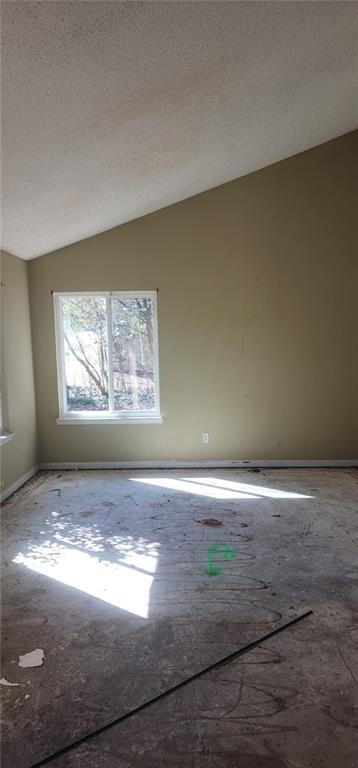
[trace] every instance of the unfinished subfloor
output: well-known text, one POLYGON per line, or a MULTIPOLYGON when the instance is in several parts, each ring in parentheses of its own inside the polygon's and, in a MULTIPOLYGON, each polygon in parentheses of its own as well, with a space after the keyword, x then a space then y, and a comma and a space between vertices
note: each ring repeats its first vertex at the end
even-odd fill
POLYGON ((19 687, 0 686, 4 698, 2 768, 26 768, 76 739, 137 706, 185 678, 310 608, 313 614, 220 670, 211 673, 50 763, 57 768, 199 768, 356 768, 358 759, 358 615, 357 610, 358 470, 288 470, 92 471, 42 472, 6 503, 3 510, 3 541, 2 676, 19 687), (19 656, 39 648, 45 652, 43 666, 24 668, 18 666, 19 656), (207 517, 223 524, 205 525, 207 517))

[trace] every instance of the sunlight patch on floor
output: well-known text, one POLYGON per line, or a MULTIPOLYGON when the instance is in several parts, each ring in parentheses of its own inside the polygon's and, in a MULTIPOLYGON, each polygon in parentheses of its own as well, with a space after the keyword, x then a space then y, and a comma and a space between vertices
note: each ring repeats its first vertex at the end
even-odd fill
POLYGON ((216 499, 245 499, 260 498, 250 493, 240 492, 228 489, 217 487, 207 487, 204 483, 194 482, 184 479, 162 478, 131 478, 134 482, 138 482, 179 491, 191 493, 216 499))
POLYGON ((313 496, 255 485, 225 480, 226 479, 201 477, 195 478, 190 477, 178 479, 158 477, 159 478, 131 478, 134 482, 138 482, 177 491, 200 495, 220 500, 258 499, 266 497, 277 499, 303 499, 314 498, 313 496))
POLYGON ((157 563, 157 557, 151 549, 148 555, 128 552, 127 562, 114 562, 104 559, 96 554, 85 552, 71 546, 66 546, 57 542, 46 540, 40 545, 32 545, 28 554, 18 553, 13 562, 57 581, 65 585, 76 589, 98 599, 143 618, 148 618, 150 594, 152 584, 157 563))
POLYGON ((207 485, 214 488, 223 488, 242 493, 251 494, 255 494, 255 496, 274 498, 293 499, 315 498, 312 496, 293 492, 270 488, 258 485, 254 485, 235 481, 231 481, 219 478, 197 477, 199 478, 184 478, 192 482, 207 485))

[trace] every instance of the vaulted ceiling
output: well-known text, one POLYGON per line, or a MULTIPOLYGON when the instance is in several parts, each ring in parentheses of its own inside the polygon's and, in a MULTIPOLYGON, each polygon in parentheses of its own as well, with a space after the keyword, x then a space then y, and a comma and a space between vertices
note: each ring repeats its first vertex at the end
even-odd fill
POLYGON ((2 1, 2 180, 3 248, 23 258, 32 258, 120 224, 287 157, 356 128, 358 120, 357 74, 358 70, 358 2, 189 2, 51 1, 37 2, 2 1))

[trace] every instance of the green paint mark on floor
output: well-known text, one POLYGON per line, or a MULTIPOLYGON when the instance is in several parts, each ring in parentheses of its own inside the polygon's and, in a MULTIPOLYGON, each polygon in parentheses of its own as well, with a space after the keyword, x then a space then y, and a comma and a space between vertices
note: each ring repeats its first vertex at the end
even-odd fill
POLYGON ((209 576, 218 575, 222 573, 223 569, 214 564, 214 557, 219 556, 226 560, 231 559, 236 556, 236 553, 230 545, 223 543, 218 543, 208 548, 208 555, 207 553, 208 561, 206 566, 203 571, 209 576))

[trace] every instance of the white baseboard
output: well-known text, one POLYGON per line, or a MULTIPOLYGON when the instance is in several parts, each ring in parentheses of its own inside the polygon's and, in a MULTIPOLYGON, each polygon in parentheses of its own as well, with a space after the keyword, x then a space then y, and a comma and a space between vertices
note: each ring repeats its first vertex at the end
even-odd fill
POLYGON ((109 469, 198 469, 221 468, 329 468, 358 467, 358 459, 336 460, 273 460, 218 460, 196 461, 180 461, 174 460, 164 461, 160 460, 144 461, 121 461, 87 462, 60 462, 40 463, 39 470, 109 469))
POLYGON ((29 470, 9 487, 3 491, 0 495, 0 502, 3 502, 19 489, 30 479, 37 473, 39 469, 38 464, 29 470))

